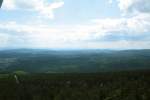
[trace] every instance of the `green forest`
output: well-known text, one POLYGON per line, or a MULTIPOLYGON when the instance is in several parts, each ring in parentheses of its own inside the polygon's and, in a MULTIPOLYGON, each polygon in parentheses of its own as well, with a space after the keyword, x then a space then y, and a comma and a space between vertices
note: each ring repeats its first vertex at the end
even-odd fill
POLYGON ((150 100, 150 61, 149 63, 150 57, 150 50, 120 50, 122 51, 116 50, 89 50, 59 51, 49 50, 21 49, 13 50, 1 50, 0 53, 0 100, 150 100))
POLYGON ((75 73, 71 73, 63 74, 65 73, 45 74, 40 74, 15 73, 5 74, 7 73, 0 74, 0 100, 150 100, 150 70, 138 70, 136 71, 127 71, 113 72, 91 73, 81 73, 79 74, 75 73), (17 76, 17 81, 16 79, 17 76))

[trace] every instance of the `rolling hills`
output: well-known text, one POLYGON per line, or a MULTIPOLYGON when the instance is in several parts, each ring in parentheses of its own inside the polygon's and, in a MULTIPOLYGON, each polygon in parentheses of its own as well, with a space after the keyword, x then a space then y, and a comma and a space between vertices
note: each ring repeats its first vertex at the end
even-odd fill
POLYGON ((140 50, 57 50, 37 49, 10 49, 8 50, 0 50, 0 71, 3 72, 8 72, 21 71, 35 73, 77 73, 75 72, 82 73, 86 73, 101 72, 110 71, 131 70, 146 69, 150 69, 150 50, 146 49, 140 50))

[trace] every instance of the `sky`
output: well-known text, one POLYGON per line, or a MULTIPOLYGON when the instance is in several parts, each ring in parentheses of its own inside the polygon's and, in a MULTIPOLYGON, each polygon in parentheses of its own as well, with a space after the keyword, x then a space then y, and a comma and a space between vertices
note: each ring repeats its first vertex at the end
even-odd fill
POLYGON ((0 48, 39 48, 62 49, 150 49, 150 0, 28 0, 30 1, 24 0, 4 0, 3 4, 0 10, 0 48))

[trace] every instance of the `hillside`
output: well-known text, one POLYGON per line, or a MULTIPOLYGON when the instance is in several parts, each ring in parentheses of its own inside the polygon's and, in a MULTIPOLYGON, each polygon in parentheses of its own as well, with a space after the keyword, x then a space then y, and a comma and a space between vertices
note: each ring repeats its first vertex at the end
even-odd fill
POLYGON ((119 51, 111 50, 69 50, 71 51, 64 50, 60 51, 56 50, 47 50, 37 49, 39 50, 33 49, 14 49, 12 50, 1 50, 0 53, 0 71, 3 72, 10 72, 19 71, 44 73, 55 73, 60 72, 58 73, 69 72, 67 73, 76 72, 80 72, 84 73, 95 72, 112 71, 129 70, 146 69, 150 69, 150 61, 149 63, 150 55, 150 50, 123 50, 119 51))

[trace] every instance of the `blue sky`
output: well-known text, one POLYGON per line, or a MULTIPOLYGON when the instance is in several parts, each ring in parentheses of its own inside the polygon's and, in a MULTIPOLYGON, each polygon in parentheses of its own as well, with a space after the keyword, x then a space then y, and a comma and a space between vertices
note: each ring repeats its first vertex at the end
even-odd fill
POLYGON ((0 48, 41 48, 64 49, 150 49, 150 0, 31 0, 27 2, 26 0, 4 0, 2 7, 0 10, 0 48))

